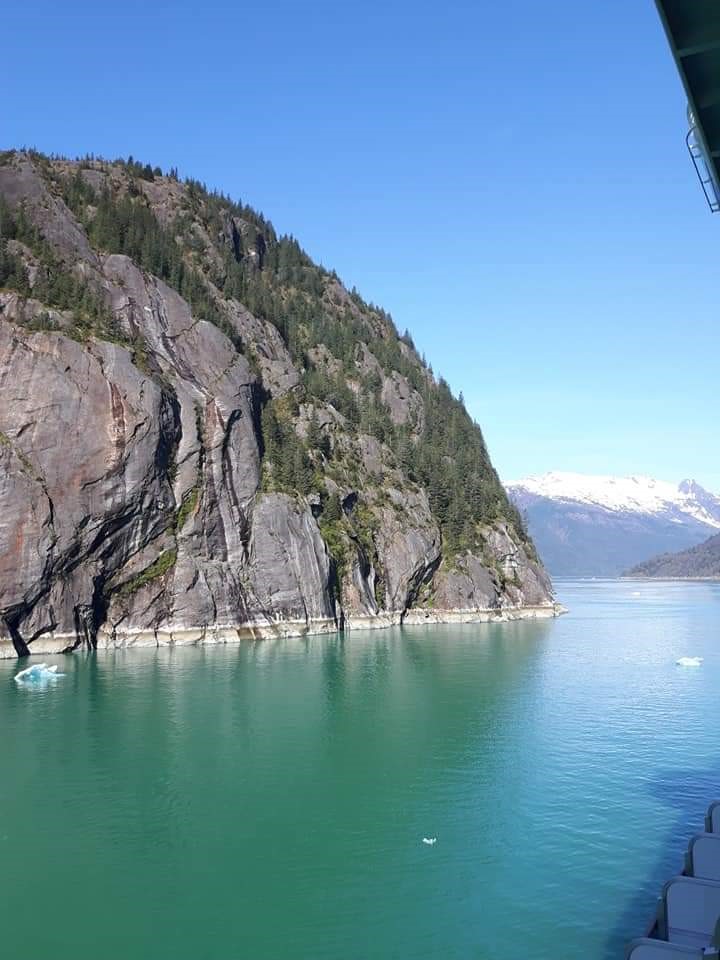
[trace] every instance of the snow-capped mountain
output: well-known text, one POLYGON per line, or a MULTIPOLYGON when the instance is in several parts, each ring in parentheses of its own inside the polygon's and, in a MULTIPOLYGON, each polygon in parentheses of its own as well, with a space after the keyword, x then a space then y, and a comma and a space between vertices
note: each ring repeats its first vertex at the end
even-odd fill
POLYGON ((683 550, 701 542, 720 528, 720 498, 707 491, 693 480, 684 480, 678 485, 642 476, 619 477, 553 472, 540 476, 533 476, 507 486, 509 494, 526 517, 530 532, 549 571, 558 576, 613 576, 658 554, 683 550))
POLYGON ((537 496, 592 505, 611 511, 631 512, 659 515, 683 515, 693 517, 701 522, 720 529, 720 498, 709 493, 693 480, 684 480, 676 486, 671 483, 642 476, 621 477, 607 476, 592 476, 573 473, 552 472, 539 476, 532 476, 515 484, 508 485, 511 491, 523 491, 537 496))

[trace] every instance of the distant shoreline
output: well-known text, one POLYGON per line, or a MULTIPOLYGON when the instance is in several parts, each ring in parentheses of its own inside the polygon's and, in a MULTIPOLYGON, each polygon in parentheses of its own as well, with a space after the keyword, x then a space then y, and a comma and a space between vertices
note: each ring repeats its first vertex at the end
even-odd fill
POLYGON ((640 576, 635 577, 625 576, 616 578, 628 582, 720 582, 720 575, 706 577, 696 576, 683 577, 677 576, 640 577, 640 576))
POLYGON ((720 582, 720 576, 702 577, 674 577, 670 576, 654 577, 632 577, 623 575, 611 576, 573 576, 567 575, 559 576, 550 574, 553 583, 572 581, 573 582, 615 582, 619 581, 630 582, 720 582))

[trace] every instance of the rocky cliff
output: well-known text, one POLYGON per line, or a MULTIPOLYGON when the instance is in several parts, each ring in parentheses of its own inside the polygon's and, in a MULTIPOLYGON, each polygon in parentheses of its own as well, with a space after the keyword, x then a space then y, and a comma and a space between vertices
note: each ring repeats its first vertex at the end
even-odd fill
POLYGON ((263 216, 199 185, 133 162, 69 161, 26 152, 0 153, 0 646, 5 655, 134 643, 201 642, 302 633, 412 620, 553 613, 550 583, 490 464, 479 429, 447 388, 419 358, 408 335, 400 339, 389 316, 343 287, 336 276, 314 265, 291 237, 279 237, 263 216))

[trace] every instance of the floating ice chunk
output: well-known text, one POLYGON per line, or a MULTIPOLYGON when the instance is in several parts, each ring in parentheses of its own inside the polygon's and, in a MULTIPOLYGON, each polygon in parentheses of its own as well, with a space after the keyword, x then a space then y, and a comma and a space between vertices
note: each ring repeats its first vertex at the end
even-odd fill
POLYGON ((676 664, 685 667, 699 667, 703 661, 703 657, 691 657, 683 656, 676 661, 676 664))
POLYGON ((47 665, 45 662, 40 664, 35 664, 19 672, 14 678, 16 683, 23 685, 37 685, 46 684, 63 676, 63 674, 57 672, 57 665, 47 665))
POLYGON ((436 843, 437 839, 436 837, 431 838, 423 837, 422 842, 427 845, 433 845, 436 843))

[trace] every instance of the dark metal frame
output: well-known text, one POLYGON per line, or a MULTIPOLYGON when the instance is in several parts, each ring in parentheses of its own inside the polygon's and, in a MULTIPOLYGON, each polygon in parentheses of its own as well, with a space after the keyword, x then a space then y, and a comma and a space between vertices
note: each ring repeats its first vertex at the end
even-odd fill
POLYGON ((720 213, 720 0, 654 0, 687 97, 690 126, 686 141, 698 178, 711 211, 720 213))

